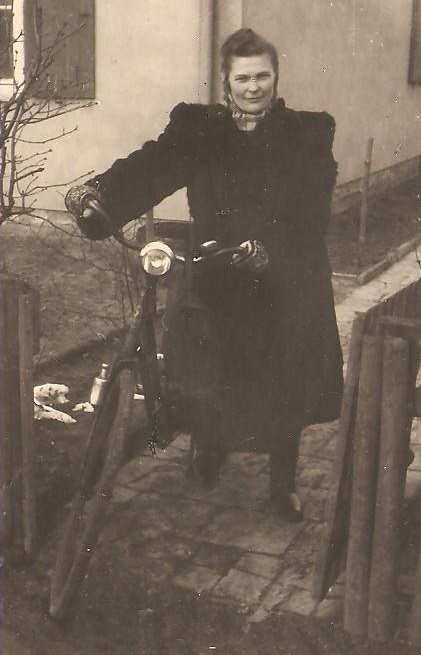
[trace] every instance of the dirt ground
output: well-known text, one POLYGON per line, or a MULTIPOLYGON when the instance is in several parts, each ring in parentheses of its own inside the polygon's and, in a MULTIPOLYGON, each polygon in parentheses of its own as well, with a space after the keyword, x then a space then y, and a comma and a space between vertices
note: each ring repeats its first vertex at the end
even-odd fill
POLYGON ((366 241, 360 250, 358 244, 359 220, 359 207, 353 208, 332 218, 327 235, 327 244, 333 271, 337 273, 358 274, 380 261, 390 251, 420 234, 421 210, 421 178, 418 177, 380 195, 370 198, 368 212, 366 241))
MULTIPOLYGON (((54 422, 36 422, 39 543, 33 561, 27 562, 8 553, 1 569, 3 592, 3 624, 35 655, 97 655, 104 653, 115 655, 201 655, 212 652, 238 655, 416 655, 403 643, 375 644, 353 639, 342 631, 340 620, 315 620, 292 614, 271 616, 261 623, 250 625, 238 606, 176 588, 166 581, 167 566, 184 566, 182 557, 177 559, 181 544, 165 543, 168 560, 157 560, 154 568, 143 555, 154 532, 146 530, 150 516, 139 517, 131 505, 120 515, 118 504, 111 508, 119 531, 105 535, 107 547, 94 561, 73 619, 64 625, 57 625, 48 618, 47 610, 50 578, 57 542, 73 487, 79 459, 91 418, 91 414, 79 414, 77 424, 65 425, 54 422)), ((93 244, 82 241, 64 216, 51 216, 59 226, 59 232, 44 222, 36 224, 12 224, 0 228, 3 257, 9 270, 23 275, 41 290, 41 350, 38 361, 50 358, 50 364, 37 369, 35 383, 54 382, 69 385, 69 407, 87 399, 91 380, 102 361, 107 361, 114 342, 101 344, 101 335, 121 324, 122 308, 127 311, 129 300, 126 291, 125 265, 110 244, 93 244), (100 345, 66 359, 54 359, 54 355, 70 349, 92 337, 99 339, 100 345), (117 276, 109 268, 118 269, 117 276)), ((377 218, 383 217, 381 226, 373 218, 370 241, 375 250, 366 261, 370 265, 394 245, 413 236, 420 210, 418 181, 396 191, 387 199, 379 199, 377 218), (392 224, 391 216, 396 217, 397 225, 392 224)), ((340 217, 332 226, 328 239, 335 270, 340 260, 342 271, 350 272, 350 247, 342 236, 353 231, 351 218, 340 217), (334 236, 340 219, 346 226, 336 240, 334 236)), ((353 282, 342 282, 335 286, 337 299, 349 292, 353 282)), ((154 505, 150 512, 159 512, 160 508, 154 505)))
MULTIPOLYGON (((188 562, 183 558, 188 546, 179 540, 162 541, 161 522, 165 523, 168 509, 154 498, 153 504, 141 516, 134 504, 125 504, 123 512, 118 504, 113 506, 102 539, 104 546, 99 548, 71 620, 63 624, 56 624, 48 616, 50 575, 55 559, 56 549, 90 419, 90 414, 80 414, 76 424, 68 425, 45 421, 35 423, 38 446, 37 474, 39 540, 33 561, 7 558, 2 570, 4 626, 20 639, 32 655, 101 655, 204 655, 210 652, 245 655, 416 655, 415 651, 399 641, 379 644, 352 638, 343 631, 340 616, 330 620, 313 619, 293 614, 271 615, 263 622, 250 625, 242 607, 225 600, 218 601, 204 593, 194 594, 168 583, 168 571, 177 567, 181 572, 188 562), (151 560, 150 550, 155 548, 166 556, 151 560)), ((51 381, 68 384, 70 404, 86 400, 90 381, 100 362, 109 356, 108 348, 101 347, 73 360, 45 368, 37 375, 36 383, 51 381)), ((21 655, 6 651, 3 655, 21 655)))

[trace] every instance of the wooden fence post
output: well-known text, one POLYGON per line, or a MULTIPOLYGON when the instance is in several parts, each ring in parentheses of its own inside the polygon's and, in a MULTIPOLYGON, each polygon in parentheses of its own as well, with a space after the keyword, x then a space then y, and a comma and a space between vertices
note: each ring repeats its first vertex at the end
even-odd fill
POLYGON ((2 521, 1 527, 2 535, 2 540, 7 545, 11 542, 13 530, 13 513, 12 464, 13 461, 11 433, 9 403, 8 397, 9 393, 8 380, 9 353, 7 343, 8 339, 7 331, 8 321, 6 317, 6 313, 8 302, 7 288, 1 285, 0 290, 1 296, 0 301, 0 335, 2 346, 0 350, 0 430, 1 457, 0 459, 1 473, 1 499, 2 521))
POLYGON ((381 419, 381 435, 378 474, 376 512, 371 565, 368 634, 373 640, 384 641, 393 636, 396 626, 396 605, 399 538, 402 520, 407 451, 406 435, 408 424, 410 367, 409 354, 409 343, 403 339, 387 336, 384 340, 383 365, 383 385, 381 419))
POLYGON ((31 287, 14 275, 0 274, 0 324, 2 344, 0 359, 0 398, 1 482, 2 510, 3 514, 2 533, 6 545, 11 548, 23 550, 28 555, 32 553, 36 536, 34 472, 33 389, 33 355, 38 347, 39 327, 38 323, 39 311, 38 295, 31 287))
POLYGON ((25 552, 29 554, 33 551, 36 537, 36 519, 34 473, 35 452, 34 443, 33 376, 33 307, 34 303, 32 294, 19 295, 18 305, 19 329, 19 368, 20 390, 20 433, 22 444, 22 509, 23 531, 23 544, 25 552))
MULTIPOLYGON (((421 279, 410 284, 373 307, 354 321, 337 442, 338 446, 333 468, 331 490, 325 513, 325 527, 315 568, 313 594, 316 600, 321 601, 335 582, 343 566, 344 555, 347 554, 347 568, 353 569, 362 578, 361 567, 367 567, 366 554, 362 554, 358 543, 367 545, 369 534, 355 534, 352 513, 354 503, 352 485, 356 483, 352 468, 359 469, 358 461, 352 461, 352 451, 359 437, 358 414, 363 411, 360 395, 364 395, 362 378, 367 375, 362 370, 365 365, 361 360, 362 344, 369 334, 383 341, 383 364, 381 381, 382 393, 374 527, 372 533, 368 613, 368 636, 379 641, 388 639, 395 631, 397 585, 398 547, 403 517, 404 488, 410 453, 410 430, 413 416, 421 417, 421 388, 415 388, 421 361, 421 279), (358 551, 365 560, 360 561, 358 551)), ((365 623, 363 608, 366 601, 366 579, 360 587, 351 579, 346 579, 345 620, 347 630, 355 634, 365 633, 361 626, 365 623)), ((421 555, 420 551, 410 631, 410 641, 418 646, 421 642, 421 555)), ((358 507, 359 519, 367 520, 367 508, 358 507)), ((371 468, 370 461, 360 463, 371 468)), ((347 578, 352 576, 352 570, 347 571, 347 578)))
POLYGON ((332 489, 326 509, 326 521, 317 563, 316 564, 312 593, 315 600, 320 601, 324 599, 331 585, 335 582, 342 567, 346 551, 349 526, 349 497, 351 485, 352 463, 352 445, 358 384, 360 369, 361 349, 365 323, 365 318, 364 314, 358 314, 353 322, 349 351, 349 359, 346 373, 345 386, 338 432, 336 456, 332 473, 332 489))
POLYGON ((362 636, 367 635, 368 617, 369 587, 372 541, 375 511, 381 405, 383 340, 377 337, 365 336, 363 342, 355 426, 351 510, 347 557, 344 611, 344 628, 352 634, 362 636))
POLYGON ((23 539, 22 524, 20 520, 22 507, 21 488, 20 415, 19 352, 18 325, 18 302, 17 287, 9 280, 3 286, 3 301, 2 312, 4 316, 4 329, 2 379, 2 403, 1 412, 3 416, 2 426, 4 431, 1 437, 1 445, 4 453, 3 458, 5 466, 5 476, 3 482, 3 492, 5 500, 5 505, 9 514, 5 516, 6 544, 10 546, 15 545, 23 546, 23 539))

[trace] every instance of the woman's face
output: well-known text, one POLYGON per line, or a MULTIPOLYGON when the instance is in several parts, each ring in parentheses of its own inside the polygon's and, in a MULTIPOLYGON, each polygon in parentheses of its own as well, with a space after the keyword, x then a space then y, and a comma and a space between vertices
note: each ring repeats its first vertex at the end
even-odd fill
POLYGON ((228 79, 231 94, 233 99, 240 109, 247 113, 258 114, 268 107, 274 95, 275 75, 271 60, 268 54, 263 54, 246 57, 233 57, 231 63, 231 68, 228 79))

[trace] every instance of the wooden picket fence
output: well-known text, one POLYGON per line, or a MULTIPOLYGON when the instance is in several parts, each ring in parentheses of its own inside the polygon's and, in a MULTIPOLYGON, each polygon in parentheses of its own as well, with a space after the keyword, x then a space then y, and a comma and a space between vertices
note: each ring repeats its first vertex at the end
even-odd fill
POLYGON ((0 364, 0 393, 1 505, 2 517, 1 532, 3 547, 21 550, 29 556, 33 551, 36 538, 36 527, 34 473, 35 447, 34 442, 33 395, 33 355, 39 351, 39 297, 37 292, 25 282, 13 275, 2 273, 0 277, 0 333, 1 337, 0 364))
MULTIPOLYGON (((403 521, 404 496, 413 416, 421 416, 420 390, 415 387, 421 360, 421 279, 411 284, 355 319, 353 325, 344 394, 338 433, 338 442, 333 474, 332 489, 327 508, 325 531, 314 581, 314 596, 319 601, 323 600, 341 572, 345 570, 344 627, 350 633, 380 641, 392 638, 396 628, 399 547, 403 521)), ((408 639, 415 645, 421 645, 421 538, 420 534, 420 552, 408 639)))

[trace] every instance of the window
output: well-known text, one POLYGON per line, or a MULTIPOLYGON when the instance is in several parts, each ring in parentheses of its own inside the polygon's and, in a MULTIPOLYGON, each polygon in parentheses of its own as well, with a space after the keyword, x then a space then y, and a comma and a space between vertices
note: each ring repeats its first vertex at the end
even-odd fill
POLYGON ((94 97, 94 0, 0 0, 0 85, 13 85, 29 78, 36 69, 37 75, 32 88, 32 95, 60 99, 86 99, 94 97))
POLYGON ((23 73, 23 41, 22 37, 23 17, 23 0, 0 0, 0 86, 4 88, 13 85, 14 80, 21 77, 23 73))
POLYGON ((410 52, 409 71, 408 81, 412 84, 421 84, 421 0, 413 0, 413 13, 412 28, 410 52))
POLYGON ((0 0, 0 79, 11 79, 13 76, 13 51, 11 35, 13 34, 13 9, 11 4, 7 4, 5 0, 0 0))

